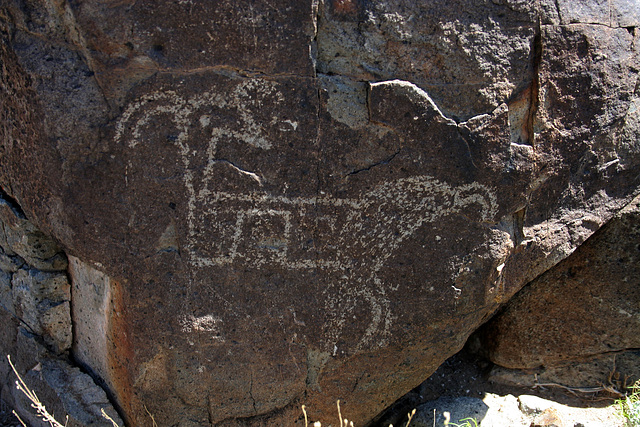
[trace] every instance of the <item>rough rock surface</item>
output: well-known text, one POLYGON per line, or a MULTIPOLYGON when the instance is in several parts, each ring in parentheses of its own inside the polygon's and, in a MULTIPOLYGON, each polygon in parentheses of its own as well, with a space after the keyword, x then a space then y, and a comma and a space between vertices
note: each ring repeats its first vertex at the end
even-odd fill
POLYGON ((96 285, 96 297, 86 292, 72 314, 86 330, 104 333, 104 340, 83 332, 72 339, 80 360, 102 380, 130 425, 152 425, 147 409, 160 425, 285 425, 300 422, 299 404, 306 403, 314 420, 332 412, 339 397, 357 420, 368 420, 419 383, 462 346, 469 335, 523 285, 563 259, 638 194, 640 151, 638 135, 639 6, 632 2, 505 1, 367 2, 354 0, 241 2, 65 1, 4 0, 0 17, 0 103, 0 184, 45 234, 52 235, 72 258, 73 290, 96 285))
POLYGON ((26 218, 15 202, 4 193, 0 193, 0 353, 2 357, 0 364, 0 375, 3 379, 0 389, 0 398, 10 403, 29 426, 45 425, 36 416, 30 400, 15 387, 16 378, 4 356, 10 355, 19 373, 29 388, 35 392, 50 413, 60 422, 65 423, 65 416, 69 417, 66 425, 70 427, 92 425, 109 427, 113 425, 100 415, 103 408, 118 424, 122 422, 103 389, 94 382, 93 378, 73 365, 69 352, 72 346, 73 329, 77 328, 78 321, 72 326, 71 303, 71 287, 66 273, 67 258, 55 241, 48 237, 26 218))
POLYGON ((62 354, 71 348, 72 326, 70 312, 70 286, 64 271, 67 266, 66 258, 54 241, 47 237, 25 218, 24 213, 5 195, 0 194, 0 306, 8 314, 19 320, 24 331, 38 338, 39 342, 47 347, 55 354, 62 354), (37 268, 43 266, 46 272, 37 268))
POLYGON ((510 387, 548 388, 602 400, 608 399, 619 398, 626 393, 632 393, 631 387, 640 377, 640 350, 628 350, 585 357, 535 369, 510 369, 495 365, 487 375, 487 379, 493 383, 510 387))
POLYGON ((492 319, 478 334, 476 345, 496 364, 513 369, 549 368, 598 355, 614 354, 640 348, 640 199, 637 198, 618 215, 598 231, 569 257, 528 285, 509 302, 504 311, 492 319))

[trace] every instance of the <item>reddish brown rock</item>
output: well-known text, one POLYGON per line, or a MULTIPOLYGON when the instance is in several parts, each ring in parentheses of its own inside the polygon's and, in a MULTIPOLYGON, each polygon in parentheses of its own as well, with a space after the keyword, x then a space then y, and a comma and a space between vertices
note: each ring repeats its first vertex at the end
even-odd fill
MULTIPOLYGON (((534 281, 521 291, 509 302, 504 311, 487 324, 479 334, 481 345, 492 361, 504 367, 522 369, 544 366, 548 368, 566 365, 568 361, 587 360, 597 355, 620 353, 626 350, 640 348, 640 288, 639 284, 640 248, 638 244, 640 235, 640 200, 636 199, 616 217, 598 231, 568 258, 534 281)), ((615 361, 610 369, 615 371, 615 361)))
POLYGON ((2 103, 6 106, 1 136, 3 167, 0 185, 44 232, 53 235, 71 258, 73 322, 78 326, 71 351, 105 386, 130 425, 150 425, 149 411, 160 425, 285 425, 300 422, 299 404, 306 403, 313 418, 332 416, 338 397, 354 419, 365 422, 432 373, 439 364, 462 346, 469 334, 526 283, 563 259, 638 193, 637 106, 638 35, 613 20, 608 26, 564 22, 571 5, 456 2, 389 3, 349 2, 101 2, 45 3, 13 0, 2 6, 2 103))

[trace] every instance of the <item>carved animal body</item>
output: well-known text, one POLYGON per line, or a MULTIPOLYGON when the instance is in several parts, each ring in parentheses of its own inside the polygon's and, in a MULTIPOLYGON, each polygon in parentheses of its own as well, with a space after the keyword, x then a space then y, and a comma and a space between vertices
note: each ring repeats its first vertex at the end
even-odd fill
MULTIPOLYGON (((378 273, 404 240, 410 237, 421 226, 451 214, 474 211, 476 221, 490 220, 496 209, 493 195, 477 182, 455 188, 427 176, 417 176, 389 182, 381 185, 355 199, 335 199, 318 197, 294 198, 264 194, 235 194, 218 191, 198 205, 197 219, 190 231, 193 244, 189 247, 192 265, 202 267, 237 263, 258 268, 267 265, 275 265, 289 269, 315 269, 342 273, 339 288, 331 290, 342 296, 343 303, 363 299, 370 305, 372 320, 360 344, 365 345, 379 333, 378 342, 383 344, 392 322, 386 290, 387 286, 378 278, 378 273), (322 244, 304 250, 301 236, 312 236, 322 244)), ((348 311, 343 305, 342 311, 329 307, 324 308, 335 312, 334 319, 326 329, 336 341, 348 311)))
MULTIPOLYGON (((166 116, 176 125, 178 136, 174 142, 178 150, 184 170, 183 180, 189 200, 187 213, 188 235, 186 249, 192 267, 196 269, 221 267, 234 264, 258 268, 269 266, 294 270, 316 269, 327 272, 327 276, 338 282, 327 285, 324 310, 332 315, 325 329, 328 343, 336 343, 350 310, 365 301, 370 307, 371 321, 358 346, 384 345, 393 321, 387 291, 390 285, 382 283, 378 274, 397 248, 423 225, 449 215, 463 212, 475 221, 491 221, 497 210, 495 196, 488 188, 476 182, 454 187, 428 176, 414 176, 384 183, 354 198, 335 198, 319 195, 307 197, 291 197, 259 191, 240 193, 215 190, 214 167, 222 161, 214 159, 218 145, 232 138, 266 150, 272 146, 240 101, 246 94, 246 88, 235 89, 236 94, 223 101, 219 95, 202 94, 190 99, 184 99, 172 92, 156 93, 130 105, 117 125, 116 142, 125 139, 132 150, 142 141, 143 129, 155 114, 166 116), (212 127, 206 152, 209 160, 207 166, 199 171, 192 170, 191 161, 196 151, 189 139, 190 126, 195 122, 208 127, 209 121, 190 117, 202 113, 201 106, 216 104, 240 109, 239 118, 251 132, 244 134, 222 127, 212 127), (144 110, 150 100, 154 102, 144 110)), ((239 173, 240 178, 261 181, 257 175, 240 169, 229 162, 223 162, 239 173)), ((265 93, 276 103, 282 97, 273 86, 266 86, 265 93)), ((296 124, 287 120, 287 124, 295 131, 296 124)))

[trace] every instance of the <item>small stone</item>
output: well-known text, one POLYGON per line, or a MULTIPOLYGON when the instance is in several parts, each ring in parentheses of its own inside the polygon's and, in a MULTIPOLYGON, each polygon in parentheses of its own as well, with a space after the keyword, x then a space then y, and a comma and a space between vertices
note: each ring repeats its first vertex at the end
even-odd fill
POLYGON ((554 408, 550 407, 550 408, 544 410, 538 415, 534 419, 531 424, 531 427, 570 427, 565 424, 561 418, 559 412, 554 408))
POLYGON ((553 406, 552 402, 541 398, 537 396, 527 395, 522 395, 518 397, 519 407, 522 412, 528 415, 534 415, 539 414, 552 407, 553 406))

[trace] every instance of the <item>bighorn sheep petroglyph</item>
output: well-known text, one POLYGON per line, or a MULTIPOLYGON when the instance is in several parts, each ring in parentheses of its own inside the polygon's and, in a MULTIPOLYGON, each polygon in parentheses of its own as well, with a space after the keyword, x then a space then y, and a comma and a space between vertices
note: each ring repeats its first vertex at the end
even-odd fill
MULTIPOLYGON (((173 140, 183 167, 183 179, 188 198, 186 253, 193 268, 213 268, 238 264, 252 268, 273 267, 295 270, 315 269, 327 272, 334 282, 326 285, 326 311, 331 313, 326 331, 336 343, 350 310, 358 303, 366 302, 370 308, 371 321, 360 342, 359 347, 371 345, 374 337, 377 345, 384 345, 392 320, 387 292, 390 285, 382 283, 378 273, 399 247, 423 225, 449 215, 463 212, 475 221, 492 221, 497 209, 495 196, 489 188, 478 183, 453 186, 428 176, 414 176, 385 182, 353 198, 337 198, 322 194, 295 197, 263 191, 258 174, 241 169, 230 162, 215 160, 216 149, 228 140, 240 141, 256 148, 270 150, 274 145, 251 114, 251 108, 257 108, 264 102, 280 103, 283 98, 275 83, 253 79, 239 84, 225 96, 208 92, 185 98, 172 91, 159 92, 145 96, 129 105, 116 126, 115 142, 125 143, 132 149, 146 141, 144 132, 155 116, 166 118, 175 128, 177 136, 173 140), (254 180, 257 185, 255 191, 235 192, 216 190, 216 167, 229 167, 238 172, 238 178, 254 180), (233 109, 242 126, 233 130, 220 123, 212 123, 204 111, 213 108, 233 109), (207 128, 208 141, 191 141, 190 134, 194 126, 207 128), (192 163, 195 155, 204 156, 209 160, 205 167, 194 170, 192 163), (300 240, 301 235, 310 237, 311 242, 300 240), (247 94, 251 89, 254 99, 247 94)), ((295 132, 298 123, 286 120, 267 124, 295 132)))

